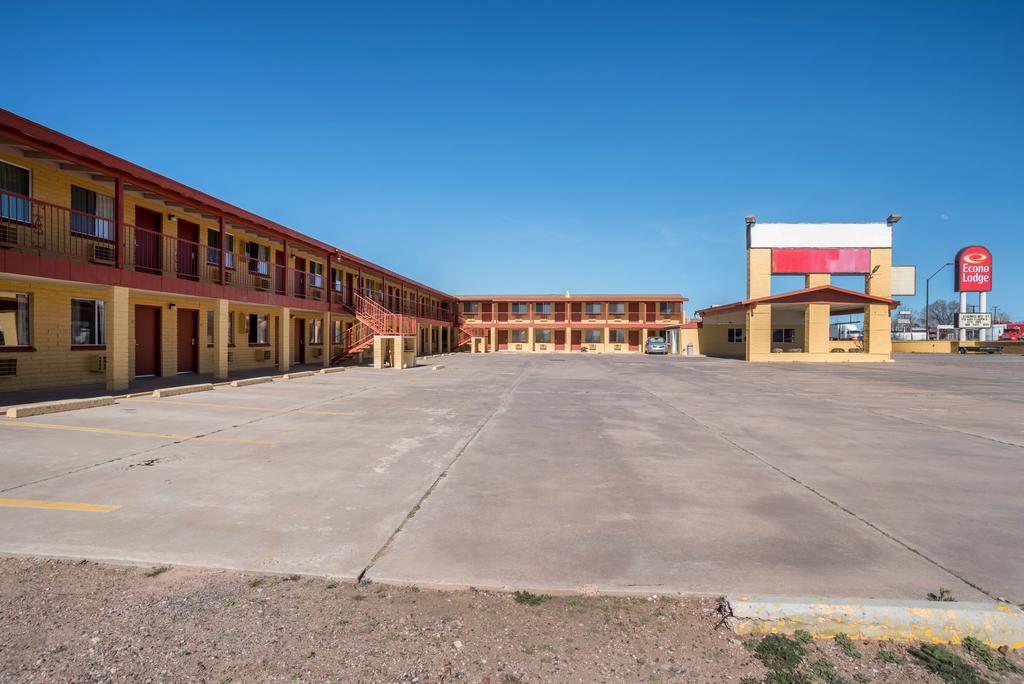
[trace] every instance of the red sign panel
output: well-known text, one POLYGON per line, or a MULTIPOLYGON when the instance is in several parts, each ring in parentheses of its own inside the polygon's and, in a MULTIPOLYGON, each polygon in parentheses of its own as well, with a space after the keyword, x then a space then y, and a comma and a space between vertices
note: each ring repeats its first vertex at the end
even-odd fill
POLYGON ((820 248, 787 248, 772 250, 772 273, 777 274, 808 274, 817 273, 840 274, 864 274, 870 272, 870 249, 857 248, 824 249, 820 248))
POLYGON ((975 245, 963 248, 957 253, 954 263, 955 268, 954 277, 954 289, 958 292, 987 292, 992 290, 993 263, 991 253, 984 247, 975 245))

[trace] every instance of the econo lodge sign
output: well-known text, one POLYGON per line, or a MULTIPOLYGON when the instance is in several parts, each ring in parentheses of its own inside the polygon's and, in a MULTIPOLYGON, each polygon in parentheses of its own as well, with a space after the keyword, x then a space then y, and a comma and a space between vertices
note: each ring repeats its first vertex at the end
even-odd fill
POLYGON ((955 278, 954 289, 958 292, 987 292, 992 290, 992 256, 987 248, 975 245, 963 248, 957 254, 954 262, 955 266, 955 278))

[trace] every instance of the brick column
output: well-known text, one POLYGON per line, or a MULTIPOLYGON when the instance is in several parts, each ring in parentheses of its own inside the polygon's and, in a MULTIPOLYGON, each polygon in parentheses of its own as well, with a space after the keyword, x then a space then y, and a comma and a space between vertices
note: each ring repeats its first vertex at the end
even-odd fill
POLYGON ((278 370, 282 372, 288 371, 290 367, 291 345, 291 333, 292 329, 290 307, 281 307, 278 311, 278 370))
POLYGON ((817 353, 829 353, 829 334, 830 306, 826 304, 808 304, 805 309, 804 315, 805 337, 803 345, 804 352, 817 353))
POLYGON ((323 364, 324 367, 329 367, 331 362, 332 324, 331 314, 328 310, 323 316, 322 336, 323 364))
POLYGON ((528 338, 527 342, 529 351, 535 351, 535 330, 532 326, 528 328, 528 338))
POLYGON ((863 332, 865 353, 891 355, 892 348, 891 337, 891 325, 888 305, 882 304, 872 304, 865 307, 863 332))
POLYGON ((745 342, 746 354, 746 360, 759 360, 755 357, 770 354, 772 345, 772 333, 771 304, 758 304, 747 309, 746 314, 745 342))
POLYGON ((213 350, 214 354, 213 374, 215 379, 226 379, 229 374, 228 356, 229 352, 229 339, 228 334, 230 321, 229 300, 225 299, 217 299, 214 304, 214 328, 213 332, 214 346, 213 350))
POLYGON ((115 391, 127 389, 133 375, 130 363, 130 352, 134 336, 131 327, 131 311, 129 301, 129 288, 114 286, 107 288, 105 296, 105 310, 107 328, 106 345, 107 366, 106 371, 106 390, 115 391))
POLYGON ((171 309, 168 303, 160 306, 161 316, 161 338, 160 347, 161 351, 160 368, 160 376, 169 377, 176 375, 178 368, 178 340, 177 329, 178 317, 176 309, 171 309))

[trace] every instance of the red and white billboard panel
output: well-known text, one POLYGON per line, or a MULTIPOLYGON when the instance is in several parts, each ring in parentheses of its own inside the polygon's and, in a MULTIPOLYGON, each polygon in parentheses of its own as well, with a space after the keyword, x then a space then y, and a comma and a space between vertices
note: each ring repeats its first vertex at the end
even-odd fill
POLYGON ((830 249, 804 248, 794 249, 790 248, 782 249, 772 249, 772 273, 777 274, 867 274, 870 270, 871 258, 870 249, 863 248, 851 249, 830 249))
POLYGON ((992 290, 993 265, 990 251, 985 247, 974 245, 962 249, 957 253, 954 263, 954 290, 958 292, 987 292, 992 290))

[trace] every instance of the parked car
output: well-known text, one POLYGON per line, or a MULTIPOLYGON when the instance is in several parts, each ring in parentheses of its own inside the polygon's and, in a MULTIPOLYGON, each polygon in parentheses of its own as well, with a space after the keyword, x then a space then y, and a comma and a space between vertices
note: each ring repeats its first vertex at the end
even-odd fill
POLYGON ((649 354, 668 354, 668 349, 665 338, 661 337, 648 337, 646 345, 645 352, 649 354))

